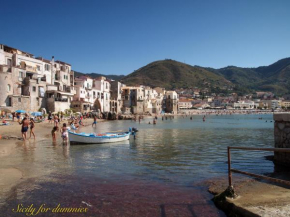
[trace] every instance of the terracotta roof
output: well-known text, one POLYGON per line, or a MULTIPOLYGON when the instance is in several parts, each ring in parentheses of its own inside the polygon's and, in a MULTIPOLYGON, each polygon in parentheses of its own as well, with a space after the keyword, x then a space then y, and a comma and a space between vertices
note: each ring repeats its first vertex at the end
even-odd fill
POLYGON ((179 102, 191 102, 191 100, 185 99, 179 99, 179 102))

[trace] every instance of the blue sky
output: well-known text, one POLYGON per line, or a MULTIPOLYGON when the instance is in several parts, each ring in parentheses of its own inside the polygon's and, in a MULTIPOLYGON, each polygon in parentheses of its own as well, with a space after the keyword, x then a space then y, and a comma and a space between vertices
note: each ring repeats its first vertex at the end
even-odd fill
POLYGON ((290 56, 290 1, 286 0, 273 1, 267 0, 153 0, 102 0, 52 0, 48 1, 42 0, 12 1, 2 0, 0 17, 1 25, 0 43, 26 51, 35 55, 50 59, 53 54, 56 59, 71 63, 74 70, 88 73, 93 72, 107 74, 128 74, 141 67, 151 62, 167 58, 190 64, 218 68, 233 65, 244 67, 253 67, 271 64, 280 59, 290 56))

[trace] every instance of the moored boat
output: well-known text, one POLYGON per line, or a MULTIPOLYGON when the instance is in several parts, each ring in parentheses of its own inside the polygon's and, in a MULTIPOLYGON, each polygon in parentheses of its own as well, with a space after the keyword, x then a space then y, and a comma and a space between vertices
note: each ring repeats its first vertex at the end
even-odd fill
POLYGON ((92 144, 109 143, 118 142, 122 141, 129 140, 131 133, 131 132, 111 133, 96 134, 94 133, 75 133, 71 131, 69 131, 69 139, 70 143, 85 144, 92 144))

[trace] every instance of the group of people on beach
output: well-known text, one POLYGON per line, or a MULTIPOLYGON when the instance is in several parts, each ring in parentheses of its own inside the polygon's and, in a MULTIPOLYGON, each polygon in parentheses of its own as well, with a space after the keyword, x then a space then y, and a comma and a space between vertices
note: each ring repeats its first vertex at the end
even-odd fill
MULTIPOLYGON (((77 130, 79 127, 84 126, 83 119, 90 118, 86 115, 84 115, 80 114, 80 115, 76 117, 72 115, 71 116, 68 120, 68 123, 63 123, 62 127, 59 127, 59 124, 62 120, 63 122, 63 117, 61 117, 58 115, 51 115, 50 113, 48 117, 49 123, 54 123, 54 126, 51 132, 53 142, 57 141, 56 140, 57 131, 61 133, 61 138, 62 138, 64 143, 67 144, 68 138, 68 131, 71 130, 77 130)), ((96 128, 97 120, 97 116, 95 115, 91 118, 93 118, 92 128, 94 125, 96 128)))
POLYGON ((35 126, 35 122, 33 118, 29 118, 28 114, 25 114, 25 115, 21 122, 20 120, 20 116, 18 119, 18 122, 21 126, 21 131, 23 140, 25 140, 30 139, 33 134, 34 140, 36 137, 34 131, 35 126), (30 128, 30 135, 28 139, 27 137, 27 133, 30 128))

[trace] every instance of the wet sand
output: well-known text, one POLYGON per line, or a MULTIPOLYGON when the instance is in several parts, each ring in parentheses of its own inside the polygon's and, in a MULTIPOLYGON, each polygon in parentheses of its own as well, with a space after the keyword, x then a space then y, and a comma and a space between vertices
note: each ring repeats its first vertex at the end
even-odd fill
MULTIPOLYGON (((5 213, 7 217, 19 216, 19 213, 13 213, 11 209, 15 209, 21 202, 26 208, 32 204, 36 207, 40 207, 44 202, 46 207, 55 207, 59 204, 63 207, 82 207, 88 209, 86 213, 69 213, 69 216, 96 216, 133 217, 137 216, 160 217, 193 217, 191 216, 211 217, 226 216, 215 208, 208 195, 204 194, 205 189, 194 187, 188 188, 178 187, 172 188, 172 186, 152 181, 151 182, 139 180, 110 181, 106 180, 91 178, 84 178, 76 176, 67 176, 65 177, 57 177, 60 182, 53 182, 37 183, 37 181, 29 180, 23 185, 19 185, 15 187, 6 204, 0 209, 0 213, 5 213), (20 198, 16 192, 22 192, 26 189, 34 189, 27 192, 29 193, 20 198)), ((39 216, 55 216, 55 213, 48 212, 36 215, 39 216)), ((57 213, 57 216, 68 216, 68 213, 57 213)))
MULTIPOLYGON (((53 123, 49 123, 47 121, 40 123, 35 123, 35 132, 36 138, 34 141, 33 136, 29 140, 23 141, 21 134, 21 126, 18 122, 8 121, 10 125, 4 126, 0 126, 0 137, 1 135, 0 144, 0 160, 5 157, 12 155, 17 151, 17 147, 21 146, 27 149, 35 144, 47 139, 51 139, 51 131, 53 127, 53 123), (10 139, 3 139, 8 137, 10 139)), ((12 166, 10 167, 4 167, 0 163, 0 206, 2 205, 7 195, 11 189, 22 181, 37 176, 37 175, 23 171, 22 168, 16 168, 12 166)), ((84 125, 88 125, 92 123, 92 119, 87 119, 83 121, 84 125)), ((57 141, 55 142, 61 143, 61 138, 60 133, 57 133, 57 141)), ((102 122, 105 120, 98 120, 98 122, 102 122)), ((60 124, 67 123, 67 121, 63 122, 60 124)), ((30 129, 27 134, 29 138, 29 134, 30 129)))

